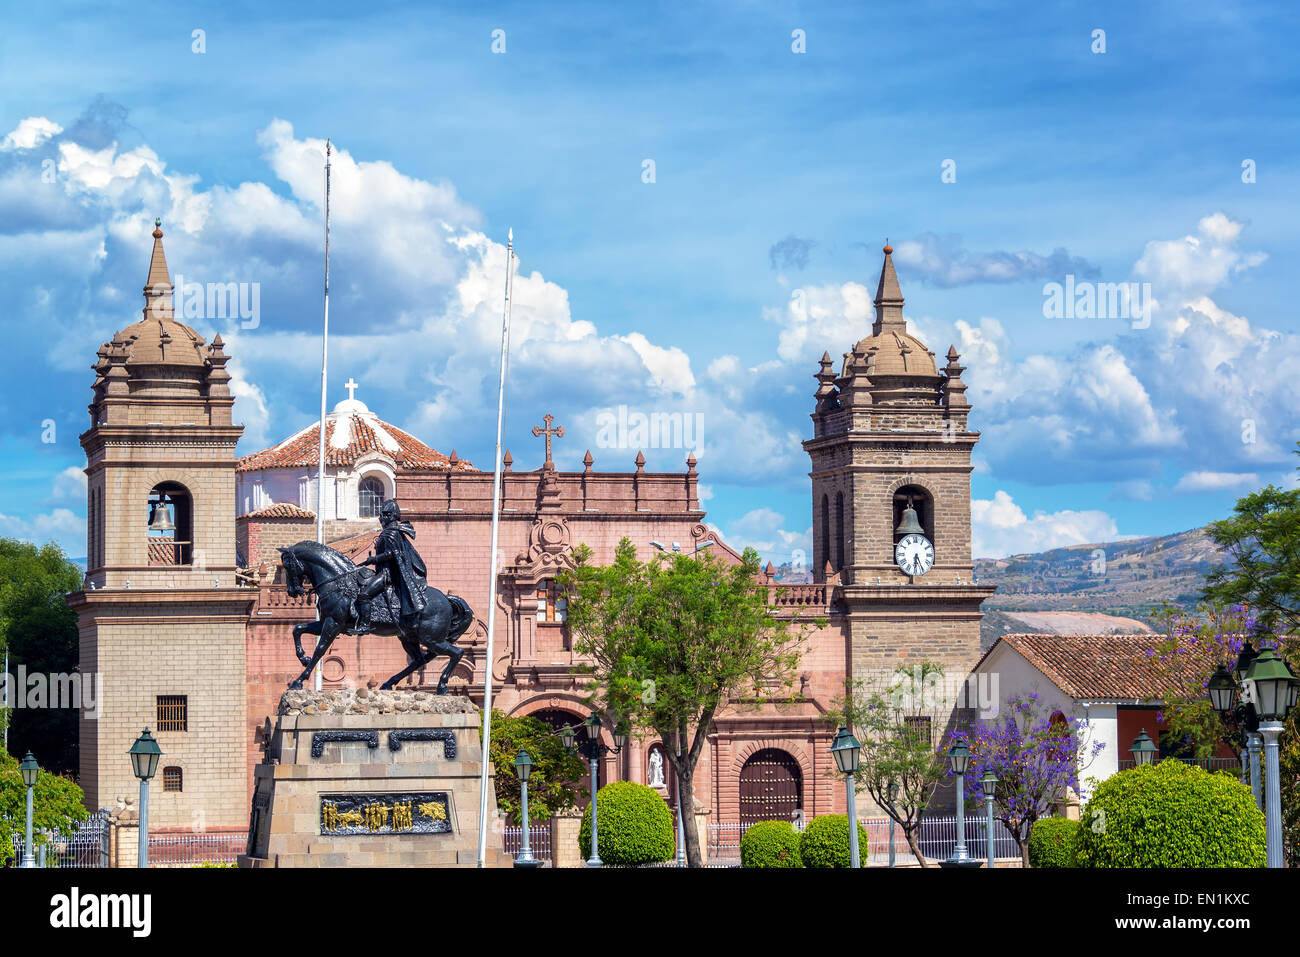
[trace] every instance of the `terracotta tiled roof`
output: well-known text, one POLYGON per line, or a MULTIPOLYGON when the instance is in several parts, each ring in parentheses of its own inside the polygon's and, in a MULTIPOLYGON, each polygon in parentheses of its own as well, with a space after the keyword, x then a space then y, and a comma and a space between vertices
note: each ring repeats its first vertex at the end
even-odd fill
POLYGON ((247 513, 238 517, 245 519, 300 519, 315 520, 315 512, 290 503, 275 503, 269 506, 247 513))
MULTIPOLYGON (((379 452, 407 469, 476 471, 468 460, 457 460, 454 466, 447 456, 429 447, 401 429, 380 420, 367 410, 363 412, 337 411, 327 417, 326 446, 326 464, 330 466, 349 466, 368 453, 379 452)), ((236 469, 241 472, 281 468, 316 467, 318 462, 319 424, 315 423, 277 445, 241 458, 236 469)))
MULTIPOLYGON (((1160 638, 1154 635, 1068 635, 1008 634, 999 639, 1021 654, 1064 692, 1075 699, 1113 699, 1136 700, 1163 697, 1170 689, 1166 668, 1157 664, 1148 653, 1160 638)), ((1174 677, 1189 683, 1202 680, 1214 666, 1209 657, 1189 650, 1182 658, 1182 666, 1174 677)))

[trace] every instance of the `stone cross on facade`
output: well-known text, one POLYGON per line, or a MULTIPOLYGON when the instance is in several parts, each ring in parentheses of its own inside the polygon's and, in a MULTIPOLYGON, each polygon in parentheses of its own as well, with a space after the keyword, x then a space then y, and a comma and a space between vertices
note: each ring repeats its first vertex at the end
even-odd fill
POLYGON ((349 392, 349 401, 355 400, 355 391, 359 386, 359 384, 355 382, 353 378, 350 377, 347 383, 345 383, 345 387, 349 392))
POLYGON ((554 417, 550 414, 545 414, 544 419, 545 428, 538 426, 533 427, 532 432, 534 436, 545 436, 545 449, 546 457, 543 468, 552 471, 555 467, 552 458, 552 437, 563 437, 564 429, 561 425, 553 429, 551 427, 554 417))

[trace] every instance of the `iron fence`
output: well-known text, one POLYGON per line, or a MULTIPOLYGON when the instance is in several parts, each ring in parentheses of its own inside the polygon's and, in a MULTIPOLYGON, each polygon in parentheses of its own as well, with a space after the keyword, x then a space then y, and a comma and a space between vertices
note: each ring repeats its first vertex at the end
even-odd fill
MULTIPOLYGON (((930 860, 943 860, 952 855, 957 842, 956 816, 923 816, 917 835, 917 842, 922 854, 930 860)), ((740 840, 749 825, 738 822, 710 822, 708 829, 708 859, 711 866, 740 866, 740 840)), ((867 845, 859 850, 864 864, 888 864, 890 840, 889 818, 863 818, 858 821, 868 833, 867 845)), ((973 858, 985 858, 987 845, 986 821, 983 816, 968 815, 965 820, 965 835, 968 854, 973 858)), ((1001 821, 994 821, 994 852, 996 858, 1019 857, 1020 852, 1014 836, 1001 821)), ((900 827, 895 824, 893 838, 895 863, 906 863, 914 858, 900 827)), ((793 822, 796 831, 803 831, 804 821, 793 822)))
MULTIPOLYGON (((1179 757, 1172 759, 1211 771, 1225 770, 1240 776, 1242 772, 1242 763, 1239 757, 1213 757, 1206 759, 1192 759, 1179 757)), ((1118 769, 1121 771, 1133 769, 1136 765, 1135 759, 1121 759, 1118 763, 1118 769)))
POLYGON ((232 864, 245 852, 248 836, 245 831, 149 835, 149 862, 151 867, 191 867, 203 864, 232 864))
MULTIPOLYGON (((93 814, 68 836, 55 831, 47 842, 36 841, 35 856, 37 866, 47 868, 91 868, 108 867, 108 810, 102 809, 93 814)), ((25 834, 21 831, 13 836, 15 864, 21 864, 25 851, 25 834)))
MULTIPOLYGON (((532 824, 529 830, 530 852, 535 859, 543 861, 552 860, 551 827, 548 822, 543 824, 532 824)), ((504 850, 510 857, 517 857, 522 851, 522 826, 505 826, 503 833, 504 850)))

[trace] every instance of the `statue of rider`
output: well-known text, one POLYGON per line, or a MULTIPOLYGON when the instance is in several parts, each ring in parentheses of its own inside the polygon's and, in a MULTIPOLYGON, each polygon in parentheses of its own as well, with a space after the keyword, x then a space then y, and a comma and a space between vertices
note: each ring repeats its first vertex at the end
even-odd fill
POLYGON ((412 543, 416 532, 411 524, 401 521, 400 508, 395 500, 386 500, 381 504, 380 517, 382 528, 375 542, 375 553, 359 564, 375 566, 376 573, 353 601, 351 610, 356 626, 351 633, 360 635, 370 633, 372 603, 391 584, 398 599, 397 622, 404 630, 412 628, 426 604, 427 568, 412 543))

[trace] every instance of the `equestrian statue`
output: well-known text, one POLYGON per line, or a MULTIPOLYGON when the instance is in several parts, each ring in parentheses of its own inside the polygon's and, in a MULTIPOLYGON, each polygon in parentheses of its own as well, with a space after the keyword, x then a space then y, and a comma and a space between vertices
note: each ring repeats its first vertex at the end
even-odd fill
POLYGON ((412 543, 416 530, 402 519, 397 501, 386 500, 379 509, 382 528, 375 542, 374 553, 357 565, 340 552, 314 541, 304 541, 279 550, 289 596, 304 595, 303 580, 310 581, 318 620, 299 624, 293 628, 295 653, 305 669, 288 687, 299 688, 339 634, 397 636, 411 661, 406 668, 388 679, 381 687, 387 690, 441 654, 450 659, 442 672, 436 690, 445 695, 449 678, 465 651, 453 642, 473 623, 473 612, 461 597, 446 594, 426 583, 427 568, 412 543), (301 638, 305 633, 319 636, 313 655, 304 654, 301 638))

